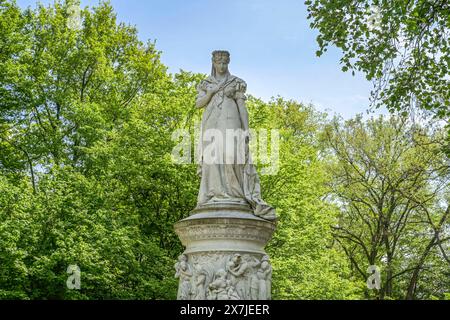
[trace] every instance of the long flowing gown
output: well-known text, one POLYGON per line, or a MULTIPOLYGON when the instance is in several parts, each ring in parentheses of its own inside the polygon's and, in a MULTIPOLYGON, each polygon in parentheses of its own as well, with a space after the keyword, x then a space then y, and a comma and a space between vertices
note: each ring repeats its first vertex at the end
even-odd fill
POLYGON ((248 143, 241 135, 229 140, 228 132, 242 132, 244 127, 237 102, 238 98, 245 100, 246 83, 242 79, 228 74, 226 78, 220 81, 211 76, 201 82, 198 87, 198 98, 205 95, 208 88, 214 86, 220 86, 219 91, 212 96, 203 114, 199 146, 199 173, 201 177, 201 183, 198 196, 198 206, 216 202, 246 203, 252 208, 255 215, 268 220, 276 220, 275 210, 261 199, 259 178, 249 152, 248 143), (210 161, 213 156, 214 160, 210 161))

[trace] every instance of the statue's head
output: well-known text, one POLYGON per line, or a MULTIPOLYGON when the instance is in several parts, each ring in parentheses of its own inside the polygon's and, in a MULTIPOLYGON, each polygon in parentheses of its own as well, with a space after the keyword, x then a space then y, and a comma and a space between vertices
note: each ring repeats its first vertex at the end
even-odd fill
POLYGON ((228 71, 228 65, 230 61, 230 54, 228 51, 222 50, 216 50, 212 52, 212 70, 211 75, 214 76, 217 74, 226 74, 228 71))

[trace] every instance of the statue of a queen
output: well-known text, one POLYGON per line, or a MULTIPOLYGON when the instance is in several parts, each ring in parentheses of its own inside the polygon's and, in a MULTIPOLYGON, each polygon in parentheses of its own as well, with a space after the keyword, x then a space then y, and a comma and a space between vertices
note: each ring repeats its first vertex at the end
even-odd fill
POLYGON ((201 130, 198 150, 199 172, 201 179, 197 207, 213 204, 225 204, 229 203, 246 204, 251 208, 255 216, 268 220, 276 220, 275 209, 261 199, 260 182, 255 166, 252 162, 249 149, 249 125, 248 114, 245 102, 246 83, 241 79, 230 74, 228 67, 230 60, 230 54, 226 51, 219 50, 212 53, 212 66, 211 75, 199 84, 196 104, 197 108, 205 108, 202 118, 201 130))

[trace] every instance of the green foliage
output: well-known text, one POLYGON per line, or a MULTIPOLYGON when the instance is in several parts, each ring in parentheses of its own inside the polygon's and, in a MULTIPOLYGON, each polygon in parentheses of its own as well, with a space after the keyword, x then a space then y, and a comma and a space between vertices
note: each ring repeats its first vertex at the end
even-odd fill
MULTIPOLYGON (((75 1, 58 1, 47 7, 40 5, 35 9, 20 10, 14 2, 0 0, 0 266, 0 299, 175 299, 178 283, 172 266, 183 249, 173 229, 173 224, 187 215, 195 207, 199 181, 194 164, 176 164, 172 158, 172 150, 177 143, 172 136, 176 129, 188 129, 193 137, 202 112, 195 108, 196 86, 204 75, 181 71, 174 75, 168 74, 153 43, 139 42, 135 28, 117 22, 112 8, 107 2, 81 11, 82 29, 70 28, 70 7, 75 1), (81 271, 81 290, 69 290, 66 286, 67 266, 77 264, 81 271)), ((331 130, 324 115, 315 111, 313 107, 279 98, 266 103, 251 96, 248 100, 251 129, 278 129, 280 136, 278 171, 271 175, 260 174, 264 199, 275 206, 279 215, 278 228, 268 247, 273 266, 273 296, 277 299, 345 299, 372 298, 365 290, 365 279, 355 268, 355 262, 366 263, 359 249, 352 257, 337 240, 334 226, 348 221, 349 208, 331 199, 342 189, 361 198, 368 196, 362 185, 338 184, 337 173, 351 169, 323 138, 331 130)), ((420 266, 412 291, 415 298, 447 298, 449 289, 445 238, 434 239, 429 250, 425 239, 431 241, 429 230, 448 230, 448 221, 439 218, 446 214, 441 203, 449 200, 439 195, 430 203, 423 201, 440 175, 431 175, 428 182, 405 179, 410 203, 422 203, 415 216, 425 218, 422 224, 409 224, 401 241, 401 250, 392 261, 392 271, 400 271, 411 266, 420 266), (408 253, 407 259, 400 259, 404 252, 408 253)), ((338 123, 337 128, 346 128, 345 141, 339 148, 366 147, 367 154, 374 154, 381 172, 390 171, 392 178, 401 179, 404 173, 425 168, 447 168, 435 146, 435 136, 428 132, 414 137, 420 144, 411 150, 406 138, 389 143, 396 126, 374 121, 367 124, 374 132, 364 128, 361 119, 354 119, 350 128, 338 123), (390 163, 386 154, 394 155, 400 150, 407 150, 401 163, 390 163)), ((406 271, 386 297, 402 297, 411 280, 406 271)), ((366 237, 369 231, 361 221, 355 220, 353 226, 366 237)), ((262 173, 271 166, 260 162, 258 169, 262 173)), ((362 157, 357 159, 363 165, 373 163, 362 157)), ((400 130, 402 137, 410 137, 407 132, 400 130)), ((378 260, 385 251, 379 248, 378 260)), ((384 190, 376 183, 375 190, 384 190)))

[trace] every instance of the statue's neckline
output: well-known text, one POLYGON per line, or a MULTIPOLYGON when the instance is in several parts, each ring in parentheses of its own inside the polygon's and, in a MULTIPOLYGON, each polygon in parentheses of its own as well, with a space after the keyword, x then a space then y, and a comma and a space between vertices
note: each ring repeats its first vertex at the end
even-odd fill
POLYGON ((219 84, 222 84, 227 82, 229 78, 229 75, 226 75, 224 78, 220 79, 220 80, 215 77, 214 76, 215 81, 219 84))

